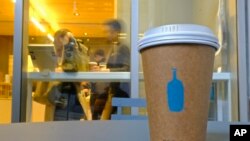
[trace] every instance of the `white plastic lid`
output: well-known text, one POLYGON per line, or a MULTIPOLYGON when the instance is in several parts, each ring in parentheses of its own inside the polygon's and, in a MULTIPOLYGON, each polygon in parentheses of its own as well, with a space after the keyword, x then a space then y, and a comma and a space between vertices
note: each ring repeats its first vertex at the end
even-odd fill
POLYGON ((182 43, 203 44, 208 45, 215 48, 217 50, 219 47, 218 39, 217 38, 209 28, 204 26, 191 24, 175 24, 173 25, 166 25, 155 28, 152 29, 147 31, 144 35, 144 37, 140 40, 138 45, 140 50, 150 47, 157 46, 155 45, 170 44, 182 43))

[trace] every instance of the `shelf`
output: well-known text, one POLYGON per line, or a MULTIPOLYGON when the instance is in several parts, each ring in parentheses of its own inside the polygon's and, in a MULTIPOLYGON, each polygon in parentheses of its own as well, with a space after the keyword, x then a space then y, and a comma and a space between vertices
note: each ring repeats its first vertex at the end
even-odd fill
POLYGON ((226 80, 230 80, 231 78, 231 73, 227 72, 223 72, 221 73, 213 73, 213 80, 216 81, 226 80))
POLYGON ((107 81, 112 82, 116 81, 123 82, 129 82, 130 80, 130 72, 85 72, 67 73, 59 73, 53 72, 43 73, 35 72, 31 72, 29 73, 28 74, 28 79, 30 80, 49 81, 88 81, 107 81))
MULTIPOLYGON (((230 77, 231 74, 228 72, 223 72, 221 73, 213 73, 213 81, 219 81, 226 80, 226 81, 231 79, 231 75, 230 77)), ((139 74, 140 81, 141 80, 145 79, 143 78, 143 74, 141 71, 139 74)))
MULTIPOLYGON (((105 81, 112 82, 116 81, 123 82, 129 82, 130 80, 130 72, 83 72, 69 73, 61 72, 63 73, 49 72, 45 72, 41 73, 37 72, 29 72, 28 75, 28 80, 47 81, 105 81)), ((216 81, 220 81, 224 80, 226 81, 231 79, 230 73, 226 72, 222 72, 224 73, 213 73, 213 80, 216 81)), ((143 80, 143 73, 141 72, 140 71, 139 76, 140 80, 143 80)))

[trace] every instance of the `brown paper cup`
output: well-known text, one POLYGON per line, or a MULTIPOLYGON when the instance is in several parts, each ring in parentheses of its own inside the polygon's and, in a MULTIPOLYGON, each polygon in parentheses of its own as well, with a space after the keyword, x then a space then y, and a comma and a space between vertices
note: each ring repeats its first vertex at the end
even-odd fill
POLYGON ((155 44, 151 46, 148 46, 140 50, 142 57, 147 103, 147 107, 149 119, 150 135, 151 141, 205 141, 206 137, 206 131, 208 115, 209 97, 212 80, 213 65, 216 48, 209 45, 189 42, 185 43, 180 43, 176 42, 155 44))
POLYGON ((89 62, 89 68, 92 72, 94 68, 94 67, 98 65, 97 64, 96 62, 89 62))
POLYGON ((107 69, 107 67, 106 63, 101 63, 99 64, 100 68, 101 69, 107 69))
POLYGON ((208 113, 209 94, 212 78, 213 63, 215 50, 216 49, 202 45, 177 44, 173 45, 160 46, 153 48, 149 48, 142 51, 143 66, 145 79, 145 85, 149 119, 149 123, 151 135, 151 141, 205 141, 206 129, 208 113), (184 109, 180 112, 171 112, 168 105, 167 84, 173 79, 172 70, 173 68, 177 68, 177 78, 182 81, 184 89, 184 109))

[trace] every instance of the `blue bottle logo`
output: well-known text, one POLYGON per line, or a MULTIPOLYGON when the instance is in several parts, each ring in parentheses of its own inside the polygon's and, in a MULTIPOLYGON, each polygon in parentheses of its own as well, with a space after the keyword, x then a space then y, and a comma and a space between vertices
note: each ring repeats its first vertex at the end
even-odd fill
POLYGON ((167 97, 169 110, 172 112, 181 112, 184 108, 184 87, 182 81, 177 78, 177 70, 178 69, 174 68, 172 70, 172 75, 173 79, 172 80, 168 82, 167 87, 167 97))

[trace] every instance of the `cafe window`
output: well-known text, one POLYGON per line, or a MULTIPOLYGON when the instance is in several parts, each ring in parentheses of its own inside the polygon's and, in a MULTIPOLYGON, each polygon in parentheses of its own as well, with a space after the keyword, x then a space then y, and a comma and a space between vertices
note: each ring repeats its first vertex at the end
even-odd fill
POLYGON ((10 123, 11 121, 11 117, 12 97, 12 89, 13 59, 13 44, 14 24, 14 11, 15 1, 9 0, 3 0, 1 1, 2 7, 0 11, 0 116, 0 124, 5 123, 10 123))
MULTIPOLYGON (((101 1, 97 0, 92 1, 80 0, 64 1, 48 0, 27 0, 29 6, 24 9, 29 9, 28 15, 24 15, 27 11, 23 10, 24 19, 28 19, 28 24, 24 24, 23 30, 28 29, 28 33, 23 32, 23 42, 27 42, 26 46, 22 46, 24 59, 22 63, 23 74, 28 75, 22 78, 22 90, 27 90, 27 92, 22 92, 21 105, 20 117, 26 116, 26 121, 38 122, 43 121, 66 120, 85 120, 102 119, 100 112, 106 106, 111 108, 113 99, 109 99, 110 105, 106 105, 107 96, 103 96, 106 100, 102 101, 102 97, 96 101, 97 93, 107 92, 110 83, 117 88, 117 83, 113 82, 120 82, 119 87, 120 93, 124 93, 120 97, 130 97, 130 104, 136 98, 140 98, 142 108, 118 108, 116 112, 132 115, 134 114, 147 115, 143 75, 141 60, 137 47, 138 40, 142 38, 146 30, 159 26, 169 24, 181 24, 185 23, 205 25, 210 28, 219 39, 221 48, 216 52, 212 88, 211 86, 210 103, 209 120, 216 121, 237 121, 239 116, 239 108, 238 75, 240 70, 237 58, 239 57, 237 51, 239 48, 237 43, 236 12, 236 1, 218 0, 207 1, 203 0, 187 0, 185 1, 177 0, 105 0, 101 1), (123 53, 124 47, 129 49, 128 57, 129 61, 122 57, 117 62, 121 61, 124 68, 124 59, 129 63, 125 63, 125 69, 111 69, 108 60, 112 59, 112 55, 117 54, 117 48, 122 42, 123 53), (69 48, 74 45, 73 52, 81 51, 85 57, 75 57, 69 49, 65 57, 62 53, 62 48, 58 47, 63 45, 69 48), (110 30, 109 22, 118 20, 119 24, 117 33, 117 25, 110 30), (82 58, 83 62, 81 66, 71 62, 76 58, 82 58), (84 90, 80 92, 84 98, 84 102, 78 99, 79 89, 84 90), (99 110, 99 114, 92 116, 94 109, 99 110), (68 84, 72 89, 61 90, 68 84), (41 94, 45 94, 47 98, 42 100, 41 94), (114 36, 116 40, 110 40, 110 35, 114 36), (59 29, 63 29, 60 34, 56 34, 59 29), (89 95, 96 96, 94 101, 89 95), (58 84, 60 87, 53 87, 58 84), (60 93, 55 95, 50 93, 60 93), (93 103, 97 106, 95 109, 93 103)), ((108 119, 112 119, 109 112, 108 119)), ((4 79, 5 71, 1 78, 4 79)), ((14 109, 18 109, 18 103, 14 109)))
MULTIPOLYGON (((74 0, 70 1, 66 0, 59 1, 55 0, 29 0, 29 12, 28 35, 23 35, 28 37, 28 45, 24 47, 28 49, 27 58, 27 76, 27 99, 26 110, 27 114, 26 121, 38 122, 49 121, 82 120, 107 120, 111 119, 111 114, 117 112, 116 108, 112 107, 112 97, 121 97, 126 98, 131 97, 129 71, 130 73, 130 50, 131 46, 130 39, 130 0, 94 0, 90 1, 84 0, 74 0)), ((130 108, 124 108, 122 113, 130 114, 130 108)))

